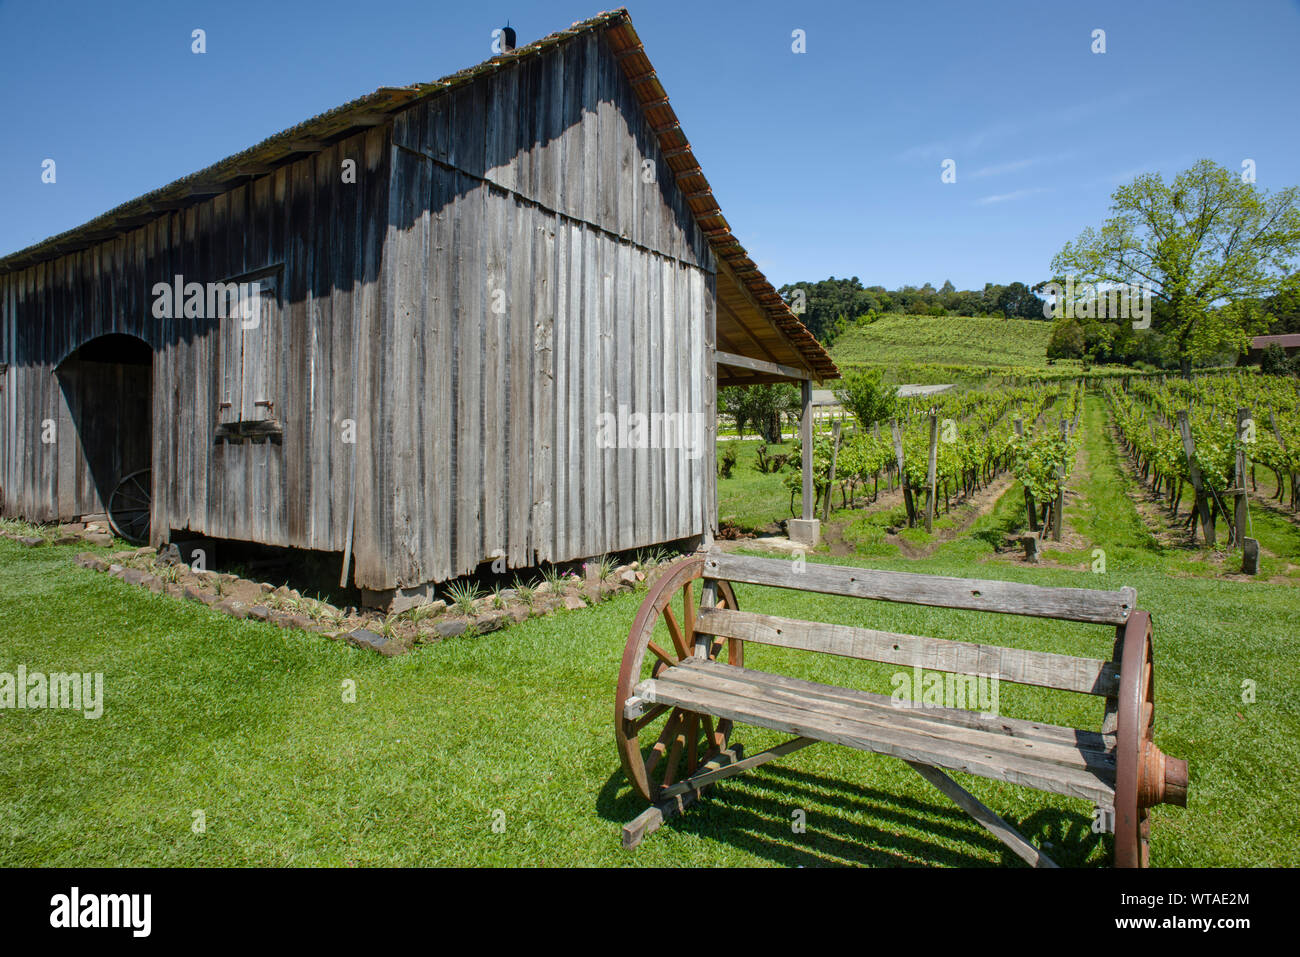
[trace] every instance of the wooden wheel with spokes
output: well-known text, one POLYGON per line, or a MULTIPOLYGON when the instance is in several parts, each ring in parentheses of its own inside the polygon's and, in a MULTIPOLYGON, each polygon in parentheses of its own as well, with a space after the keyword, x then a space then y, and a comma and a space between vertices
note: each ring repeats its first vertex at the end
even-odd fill
POLYGON ((1149 614, 1140 610, 1134 612, 1126 626, 1120 665, 1116 764, 1114 861, 1117 867, 1147 867, 1149 863, 1150 805, 1170 803, 1186 806, 1188 783, 1188 767, 1186 761, 1164 755, 1153 741, 1154 711, 1153 630, 1149 614))
MULTIPOLYGON (((716 720, 711 716, 657 704, 635 721, 624 717, 624 704, 641 681, 654 677, 693 653, 695 622, 703 595, 704 557, 694 554, 672 565, 648 592, 635 617, 622 660, 617 689, 615 731, 623 768, 630 783, 643 798, 654 803, 663 789, 687 777, 726 748, 732 728, 730 720, 716 720)), ((743 666, 743 642, 737 639, 711 638, 707 657, 717 661, 725 646, 727 663, 743 666)), ((739 609, 734 592, 729 582, 717 581, 716 607, 739 609)))
POLYGON ((151 469, 142 469, 131 473, 122 478, 111 493, 108 504, 108 520, 115 533, 120 537, 134 544, 141 544, 148 539, 151 516, 151 469))

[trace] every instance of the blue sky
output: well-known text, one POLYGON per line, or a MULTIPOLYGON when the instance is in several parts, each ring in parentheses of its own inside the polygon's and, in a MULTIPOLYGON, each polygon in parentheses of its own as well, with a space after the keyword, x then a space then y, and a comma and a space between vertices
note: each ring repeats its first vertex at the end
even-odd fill
MULTIPOLYGON (((1104 219, 1111 190, 1141 171, 1175 172, 1206 156, 1234 169, 1253 158, 1263 188, 1300 184, 1300 2, 978 3, 657 2, 629 4, 630 14, 734 231, 775 284, 855 274, 868 284, 1034 282, 1048 277, 1051 256, 1080 229, 1104 219), (956 162, 956 183, 940 182, 944 159, 956 162), (1105 30, 1106 53, 1091 53, 1094 29, 1105 30), (806 31, 806 53, 791 52, 795 29, 806 31)), ((490 30, 510 20, 523 44, 600 11, 601 2, 240 2, 18 3, 0 0, 0 94, 6 129, 0 144, 0 255, 71 227, 376 87, 434 79, 490 56, 490 30), (195 27, 207 31, 207 54, 189 52, 195 27), (57 160, 57 183, 40 183, 44 158, 57 160)))

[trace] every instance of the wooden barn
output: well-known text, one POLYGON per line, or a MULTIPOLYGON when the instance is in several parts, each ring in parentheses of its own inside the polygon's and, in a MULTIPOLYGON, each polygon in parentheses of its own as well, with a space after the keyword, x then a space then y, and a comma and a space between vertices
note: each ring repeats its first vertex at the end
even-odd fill
POLYGON ((379 90, 55 237, 0 259, 0 485, 4 514, 45 523, 114 513, 119 526, 158 545, 183 535, 338 553, 342 569, 373 603, 400 605, 495 558, 518 568, 684 539, 708 539, 715 525, 715 391, 721 385, 787 380, 810 384, 837 375, 832 362, 733 237, 625 10, 619 9, 435 82, 379 90), (224 306, 225 287, 241 283, 255 292, 252 312, 224 306))
POLYGON ((1300 352, 1300 334, 1278 334, 1257 336, 1252 339, 1246 352, 1237 357, 1237 365, 1259 365, 1266 350, 1271 346, 1278 346, 1289 357, 1300 352))

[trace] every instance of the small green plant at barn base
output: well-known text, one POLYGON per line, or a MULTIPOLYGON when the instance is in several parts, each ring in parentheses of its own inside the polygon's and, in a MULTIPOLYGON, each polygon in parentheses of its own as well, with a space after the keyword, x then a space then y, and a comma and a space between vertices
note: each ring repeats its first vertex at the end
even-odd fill
POLYGON ((531 607, 534 601, 536 589, 534 585, 517 576, 514 581, 513 587, 521 601, 527 606, 531 607))
POLYGON ((458 581, 450 584, 446 590, 450 603, 456 610, 465 615, 472 615, 475 610, 475 603, 482 595, 480 588, 472 582, 458 581))

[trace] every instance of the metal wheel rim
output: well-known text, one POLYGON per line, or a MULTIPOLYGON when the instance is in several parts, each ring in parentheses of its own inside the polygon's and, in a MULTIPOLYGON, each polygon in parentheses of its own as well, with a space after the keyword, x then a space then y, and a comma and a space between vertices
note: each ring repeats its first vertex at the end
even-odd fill
POLYGON ((117 536, 134 544, 141 544, 148 539, 151 516, 152 487, 151 482, 151 469, 141 469, 130 473, 121 479, 110 495, 107 508, 109 524, 117 536))

